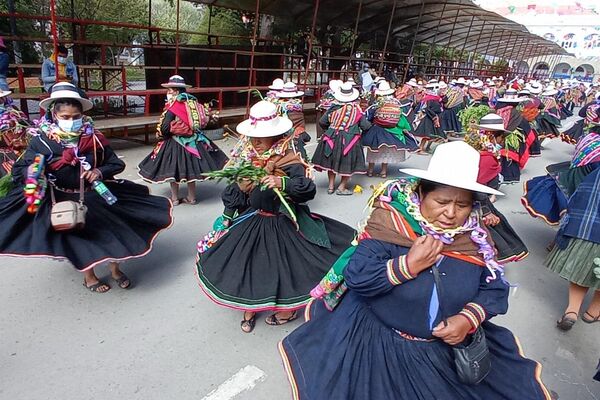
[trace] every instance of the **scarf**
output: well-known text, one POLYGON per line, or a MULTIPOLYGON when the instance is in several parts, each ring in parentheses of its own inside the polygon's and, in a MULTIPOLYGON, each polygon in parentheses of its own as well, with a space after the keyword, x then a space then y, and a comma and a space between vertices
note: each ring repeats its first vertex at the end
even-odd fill
POLYGON ((311 292, 311 296, 315 298, 323 298, 327 307, 332 310, 337 304, 347 289, 344 283, 343 272, 360 241, 370 239, 379 240, 409 248, 419 236, 428 234, 444 243, 442 254, 446 256, 464 261, 487 268, 490 272, 491 276, 487 278, 488 282, 503 276, 503 267, 496 261, 494 245, 488 231, 480 225, 479 211, 475 207, 465 223, 461 227, 450 229, 443 229, 435 226, 426 220, 420 213, 420 201, 417 194, 414 190, 418 181, 401 179, 385 182, 376 189, 369 202, 371 212, 366 224, 351 247, 346 250, 316 287, 311 292))
POLYGON ((63 149, 61 157, 57 159, 53 159, 51 163, 48 167, 50 171, 55 171, 67 165, 74 166, 80 162, 85 170, 96 168, 101 163, 104 152, 104 148, 109 144, 107 139, 98 131, 93 126, 92 118, 85 116, 82 128, 77 132, 64 132, 54 123, 45 118, 42 120, 38 121, 38 136, 41 131, 51 140, 59 144, 63 149), (83 154, 93 152, 94 156, 94 165, 92 166, 87 163, 83 154))

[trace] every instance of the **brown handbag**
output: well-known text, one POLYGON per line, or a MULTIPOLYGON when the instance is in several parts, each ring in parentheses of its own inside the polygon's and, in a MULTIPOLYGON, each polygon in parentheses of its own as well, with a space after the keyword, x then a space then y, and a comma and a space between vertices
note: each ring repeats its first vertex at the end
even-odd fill
POLYGON ((52 205, 50 218, 53 229, 58 232, 67 232, 80 230, 85 227, 87 208, 84 204, 84 179, 80 177, 80 184, 79 201, 66 201, 56 202, 54 190, 54 186, 51 183, 50 188, 52 205))

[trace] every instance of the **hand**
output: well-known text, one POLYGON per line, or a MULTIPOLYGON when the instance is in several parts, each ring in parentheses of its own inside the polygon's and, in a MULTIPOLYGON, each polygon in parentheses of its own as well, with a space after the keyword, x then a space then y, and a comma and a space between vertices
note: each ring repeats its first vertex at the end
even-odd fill
POLYGON ((81 177, 91 183, 99 179, 100 179, 101 175, 100 171, 96 169, 86 171, 82 173, 81 177))
POLYGON ((441 339, 446 343, 453 346, 462 343, 469 332, 472 328, 470 324, 466 318, 460 315, 455 315, 447 319, 448 325, 445 327, 443 321, 434 328, 432 333, 432 335, 441 339))
POLYGON ((486 226, 494 226, 498 225, 501 221, 499 217, 494 214, 491 213, 484 216, 483 217, 483 221, 486 226))
POLYGON ((282 184, 282 178, 274 175, 269 175, 261 179, 261 184, 265 185, 270 189, 276 188, 278 189, 282 189, 283 185, 282 184))
POLYGON ((441 253, 443 247, 443 243, 430 235, 418 237, 414 242, 409 251, 406 259, 410 272, 415 275, 429 268, 441 258, 440 252, 441 253))
POLYGON ((254 184, 251 180, 244 178, 239 181, 238 180, 238 185, 241 191, 245 193, 248 193, 253 190, 255 185, 254 184))

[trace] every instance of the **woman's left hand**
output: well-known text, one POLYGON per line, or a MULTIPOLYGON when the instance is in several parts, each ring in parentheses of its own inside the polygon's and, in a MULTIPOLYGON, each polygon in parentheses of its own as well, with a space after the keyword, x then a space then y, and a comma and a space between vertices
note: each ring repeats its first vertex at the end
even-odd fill
POLYGON ((266 185, 268 188, 272 189, 276 188, 277 189, 282 189, 282 178, 274 175, 269 175, 261 179, 261 184, 266 185))
POLYGON ((448 325, 445 327, 443 321, 433 329, 432 335, 442 340, 446 343, 453 346, 459 344, 464 341, 466 336, 472 327, 466 318, 460 315, 455 315, 447 319, 448 325))
POLYGON ((483 217, 483 221, 486 226, 494 226, 498 225, 501 221, 499 217, 492 213, 491 213, 484 216, 483 217))

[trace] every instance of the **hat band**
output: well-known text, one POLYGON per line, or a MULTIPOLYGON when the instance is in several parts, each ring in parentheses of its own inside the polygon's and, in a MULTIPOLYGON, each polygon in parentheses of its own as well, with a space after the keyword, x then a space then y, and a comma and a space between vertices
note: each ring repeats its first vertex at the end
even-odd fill
POLYGON ((283 87, 282 91, 286 93, 295 93, 297 91, 297 87, 295 86, 293 87, 283 87))
POLYGON ((351 95, 353 93, 353 89, 347 89, 341 88, 340 91, 342 94, 347 95, 351 95))
POLYGON ((274 119, 278 117, 277 113, 275 113, 273 114, 268 116, 262 117, 253 117, 251 114, 249 117, 252 126, 256 126, 258 122, 264 122, 269 121, 274 119))
POLYGON ((480 125, 504 125, 504 120, 503 122, 502 118, 493 118, 482 120, 480 122, 480 125))

